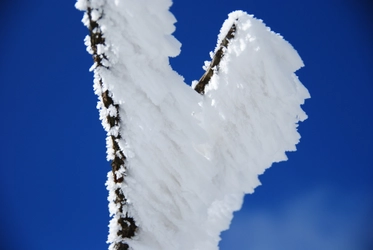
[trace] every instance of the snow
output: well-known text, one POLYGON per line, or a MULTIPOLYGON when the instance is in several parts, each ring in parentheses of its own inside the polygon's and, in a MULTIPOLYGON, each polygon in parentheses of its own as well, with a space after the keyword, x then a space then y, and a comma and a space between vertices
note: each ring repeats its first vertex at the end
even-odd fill
MULTIPOLYGON (((242 205, 244 195, 253 192, 260 183, 258 177, 275 162, 287 160, 285 151, 295 151, 300 138, 297 128, 299 122, 308 118, 300 107, 310 95, 294 73, 304 64, 294 48, 280 36, 269 30, 263 22, 242 11, 230 13, 219 34, 215 53, 233 23, 237 25, 237 30, 210 82, 205 89, 205 95, 200 95, 184 82, 183 77, 171 69, 169 58, 180 54, 180 43, 171 35, 174 30, 175 17, 169 12, 171 0, 130 0, 116 1, 80 0, 75 4, 78 9, 86 11, 88 7, 93 9, 92 19, 97 20, 105 39, 105 44, 98 47, 98 54, 106 56, 105 67, 91 66, 95 76, 94 85, 95 92, 99 97, 100 118, 108 135, 107 144, 108 161, 114 159, 113 143, 110 136, 121 135, 118 143, 126 158, 126 169, 121 169, 117 175, 126 176, 123 183, 115 183, 112 171, 108 172, 109 208, 112 219, 109 226, 108 249, 114 249, 115 242, 126 241, 134 250, 187 250, 217 250, 221 231, 228 229, 234 211, 239 210, 242 205), (126 211, 136 222, 138 228, 135 236, 130 239, 122 239, 116 234, 121 229, 116 220, 121 216, 114 192, 118 187, 122 190, 127 200, 126 211), (102 103, 102 93, 108 89, 115 104, 120 106, 118 110, 112 106, 106 108, 102 103), (120 115, 120 125, 111 128, 104 117, 120 115)), ((88 52, 93 53, 89 39, 85 39, 88 52)), ((89 20, 86 13, 83 22, 89 27, 89 20)))

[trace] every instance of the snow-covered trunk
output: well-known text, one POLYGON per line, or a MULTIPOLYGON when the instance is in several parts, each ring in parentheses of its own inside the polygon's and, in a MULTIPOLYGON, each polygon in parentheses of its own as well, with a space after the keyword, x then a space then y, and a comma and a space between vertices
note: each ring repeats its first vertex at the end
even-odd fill
POLYGON ((127 200, 122 189, 124 183, 124 179, 126 175, 126 157, 123 151, 120 147, 118 143, 122 138, 119 132, 121 124, 121 118, 119 112, 119 104, 112 99, 113 94, 104 83, 100 71, 110 70, 110 63, 104 51, 106 46, 105 39, 100 26, 97 21, 104 15, 102 6, 96 5, 92 6, 91 2, 87 1, 85 18, 90 34, 85 41, 89 51, 93 57, 94 64, 91 69, 94 71, 94 84, 95 92, 98 97, 98 108, 100 112, 100 118, 107 133, 107 144, 108 160, 111 160, 112 171, 108 173, 108 188, 109 194, 108 201, 112 203, 110 212, 113 217, 110 223, 112 243, 110 249, 124 250, 130 248, 124 239, 133 237, 137 227, 133 218, 128 215, 127 200))
POLYGON ((206 72, 199 81, 193 81, 193 88, 185 84, 183 78, 170 68, 169 57, 179 55, 181 45, 172 35, 175 19, 169 11, 171 0, 78 0, 75 7, 86 12, 83 21, 90 31, 90 35, 86 39, 87 50, 93 55, 94 89, 97 95, 101 121, 107 133, 107 159, 112 162, 112 171, 108 172, 109 208, 111 217, 108 241, 110 250, 132 249, 137 250, 217 250, 221 231, 228 229, 234 211, 240 209, 245 194, 250 193, 260 184, 258 176, 274 163, 286 160, 285 151, 294 151, 300 137, 297 131, 298 122, 307 119, 306 115, 300 107, 309 96, 307 89, 300 83, 294 72, 304 64, 292 46, 254 17, 242 11, 232 12, 221 28, 216 48, 211 54, 211 62, 206 62, 204 68, 206 72))

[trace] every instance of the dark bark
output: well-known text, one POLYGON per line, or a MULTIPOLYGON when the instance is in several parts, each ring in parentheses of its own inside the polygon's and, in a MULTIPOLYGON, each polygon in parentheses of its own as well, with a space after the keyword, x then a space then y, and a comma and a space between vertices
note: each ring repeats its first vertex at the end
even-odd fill
POLYGON ((224 56, 224 50, 228 47, 230 40, 234 38, 236 30, 236 26, 234 22, 227 34, 222 41, 209 66, 204 75, 202 76, 197 84, 194 89, 199 93, 203 95, 205 92, 205 88, 206 86, 210 81, 214 73, 214 70, 218 71, 219 70, 219 66, 221 61, 224 56))
MULTIPOLYGON (((121 226, 121 230, 116 233, 124 239, 134 237, 137 227, 133 218, 129 217, 127 213, 124 213, 125 209, 123 208, 128 204, 125 196, 120 188, 115 190, 116 198, 114 202, 120 205, 119 209, 120 217, 117 222, 121 226)), ((93 60, 96 64, 96 67, 103 67, 108 68, 103 63, 103 59, 108 60, 105 54, 98 55, 97 50, 97 45, 105 45, 105 39, 97 22, 92 20, 92 9, 88 7, 87 12, 90 24, 89 26, 91 46, 93 53, 93 60)), ((118 142, 121 138, 119 132, 117 136, 110 135, 112 142, 114 153, 114 158, 111 163, 113 177, 115 183, 122 183, 124 179, 122 174, 118 179, 116 172, 123 168, 126 170, 126 157, 120 148, 118 142)), ((114 103, 111 92, 107 90, 106 91, 102 91, 101 98, 106 109, 112 106, 116 109, 116 115, 112 116, 108 115, 106 118, 111 129, 116 126, 120 126, 119 105, 114 103)), ((129 249, 128 244, 123 241, 115 244, 115 248, 118 250, 125 250, 129 249)), ((99 84, 103 90, 103 84, 102 79, 99 79, 99 84)))

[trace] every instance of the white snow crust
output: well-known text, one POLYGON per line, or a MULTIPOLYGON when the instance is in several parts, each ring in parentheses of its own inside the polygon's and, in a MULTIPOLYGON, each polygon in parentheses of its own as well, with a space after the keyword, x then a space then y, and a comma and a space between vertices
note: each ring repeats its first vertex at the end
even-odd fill
MULTIPOLYGON (((122 126, 110 129, 105 122, 105 115, 116 115, 116 109, 106 109, 99 101, 100 117, 109 135, 121 134, 120 146, 127 158, 127 175, 121 187, 129 203, 128 212, 135 219, 138 229, 135 237, 126 241, 134 250, 217 250, 221 231, 228 229, 234 211, 241 209, 244 194, 251 193, 260 183, 258 176, 275 162, 287 160, 285 151, 295 151, 300 138, 297 128, 299 122, 308 118, 300 107, 310 95, 294 73, 304 64, 294 48, 280 36, 274 33, 259 20, 241 11, 232 12, 221 28, 216 49, 234 22, 237 27, 235 37, 231 40, 219 67, 215 72, 203 96, 184 83, 183 77, 171 69, 168 58, 180 54, 180 44, 172 35, 176 19, 169 11, 171 0, 79 0, 76 4, 77 9, 86 10, 88 5, 97 10, 96 18, 104 34, 106 44, 98 49, 106 55, 108 68, 92 66, 95 76, 95 91, 98 96, 103 91, 98 85, 98 77, 103 80, 104 88, 111 91, 114 102, 118 105, 122 126)), ((113 201, 113 191, 116 187, 110 170, 108 174, 109 206, 111 215, 115 217, 118 209, 113 201)), ((120 226, 111 220, 108 244, 120 240, 116 233, 120 226)), ((108 140, 108 161, 113 158, 110 140, 108 140)), ((87 48, 91 52, 89 39, 85 39, 87 48)), ((88 25, 87 16, 82 20, 88 25)))

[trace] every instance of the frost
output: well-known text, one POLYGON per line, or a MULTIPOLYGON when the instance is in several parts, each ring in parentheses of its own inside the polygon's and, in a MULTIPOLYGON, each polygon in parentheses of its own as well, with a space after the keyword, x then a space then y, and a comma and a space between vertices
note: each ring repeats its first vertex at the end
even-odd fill
POLYGON ((92 21, 97 21, 101 16, 100 12, 95 9, 93 9, 91 13, 92 21))
MULTIPOLYGON (((112 217, 109 227, 109 249, 114 249, 115 243, 122 241, 118 234, 122 227, 116 222, 125 214, 133 217, 138 227, 135 237, 125 240, 134 250, 217 250, 221 231, 228 229, 234 211, 240 209, 245 194, 252 193, 260 183, 258 177, 275 162, 287 160, 285 151, 294 151, 300 137, 297 131, 298 122, 308 118, 300 106, 310 96, 307 90, 301 83, 294 72, 304 65, 294 48, 280 36, 271 31, 263 22, 242 11, 232 12, 222 26, 215 50, 211 54, 212 59, 226 35, 234 23, 237 29, 218 67, 214 68, 213 74, 203 96, 185 84, 183 78, 170 68, 169 57, 179 54, 180 44, 173 36, 175 17, 168 11, 171 0, 113 1, 89 1, 90 7, 83 1, 79 0, 76 5, 78 9, 85 10, 89 7, 95 8, 91 18, 98 21, 105 38, 105 44, 98 45, 96 53, 101 56, 101 66, 96 63, 90 68, 95 73, 94 90, 99 98, 100 119, 107 133, 107 159, 112 160, 116 157, 122 157, 120 151, 126 156, 125 166, 116 171, 108 173, 107 188, 109 192, 109 210, 112 217), (116 200, 116 190, 121 190, 127 201, 122 212, 116 200), (103 104, 105 90, 113 101, 111 106, 103 104), (107 121, 111 118, 120 118, 120 126, 114 126, 107 121), (114 178, 125 177, 123 183, 115 183, 114 178)), ((90 41, 87 37, 84 44, 91 46, 90 41)), ((210 67, 208 61, 203 68, 210 67)))
POLYGON ((79 10, 83 11, 87 10, 87 1, 85 0, 79 0, 75 3, 75 7, 79 10))
POLYGON ((111 117, 116 117, 117 115, 117 109, 114 107, 116 106, 110 105, 108 109, 108 115, 111 117))

